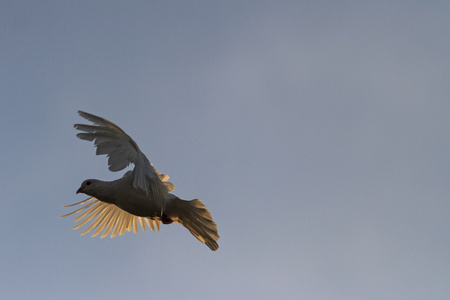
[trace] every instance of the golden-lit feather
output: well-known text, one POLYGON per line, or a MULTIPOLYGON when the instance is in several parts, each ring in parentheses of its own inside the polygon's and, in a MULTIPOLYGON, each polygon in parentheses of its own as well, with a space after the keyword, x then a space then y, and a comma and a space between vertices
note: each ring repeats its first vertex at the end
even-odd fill
POLYGON ((65 206, 63 207, 71 207, 77 205, 84 205, 80 208, 59 218, 65 217, 84 211, 84 212, 75 219, 75 222, 81 222, 72 229, 77 229, 91 221, 93 222, 80 234, 83 235, 93 230, 95 230, 91 237, 99 235, 104 230, 101 236, 102 239, 110 233, 112 238, 118 235, 116 234, 122 235, 127 231, 138 232, 139 223, 144 231, 146 230, 146 225, 153 231, 155 231, 155 227, 159 230, 160 221, 150 219, 133 215, 119 208, 115 205, 100 201, 93 197, 91 197, 77 203, 65 206))

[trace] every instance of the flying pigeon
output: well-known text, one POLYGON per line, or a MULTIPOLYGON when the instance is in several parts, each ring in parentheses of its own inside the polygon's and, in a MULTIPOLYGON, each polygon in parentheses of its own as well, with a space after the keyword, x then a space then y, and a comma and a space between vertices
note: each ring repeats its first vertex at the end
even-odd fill
POLYGON ((217 241, 219 237, 216 224, 201 200, 197 199, 187 201, 179 198, 171 193, 174 189, 174 185, 167 181, 169 176, 158 172, 139 148, 134 140, 115 124, 105 119, 82 111, 78 111, 80 116, 94 123, 94 125, 75 124, 74 128, 83 132, 77 134, 78 138, 94 142, 97 155, 107 155, 108 159, 109 170, 114 172, 122 170, 127 167, 130 163, 134 164, 134 169, 125 173, 122 178, 112 181, 103 181, 95 179, 88 179, 82 182, 81 186, 76 193, 83 193, 91 196, 85 200, 65 207, 83 205, 82 207, 60 218, 64 217, 83 211, 75 220, 75 222, 82 221, 72 229, 76 229, 93 220, 81 235, 95 230, 92 236, 96 236, 103 231, 101 238, 105 237, 111 232, 111 238, 132 230, 137 233, 139 223, 145 232, 146 225, 153 231, 160 228, 160 223, 166 224, 179 223, 185 227, 201 242, 205 244, 214 252, 219 247, 217 241))

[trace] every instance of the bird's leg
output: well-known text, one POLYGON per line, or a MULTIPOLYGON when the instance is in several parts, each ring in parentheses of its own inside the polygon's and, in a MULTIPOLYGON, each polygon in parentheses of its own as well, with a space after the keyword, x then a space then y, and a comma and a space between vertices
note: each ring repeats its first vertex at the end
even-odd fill
POLYGON ((163 214, 161 217, 161 222, 164 224, 170 224, 174 222, 172 219, 167 216, 168 215, 163 214))

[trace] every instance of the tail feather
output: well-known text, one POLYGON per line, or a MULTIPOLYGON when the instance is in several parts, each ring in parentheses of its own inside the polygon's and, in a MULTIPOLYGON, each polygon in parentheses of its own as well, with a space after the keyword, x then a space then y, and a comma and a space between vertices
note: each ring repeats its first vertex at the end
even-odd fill
POLYGON ((214 222, 210 213, 206 208, 202 201, 197 199, 189 201, 178 199, 174 199, 174 206, 177 216, 176 221, 185 227, 200 241, 208 246, 211 250, 216 251, 219 247, 217 241, 219 237, 216 223, 214 222))

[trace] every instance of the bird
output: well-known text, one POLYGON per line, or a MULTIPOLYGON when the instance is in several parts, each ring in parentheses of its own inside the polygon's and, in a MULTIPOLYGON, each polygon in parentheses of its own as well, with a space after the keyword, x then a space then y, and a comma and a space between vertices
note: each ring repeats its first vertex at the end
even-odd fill
POLYGON ((111 233, 111 238, 129 231, 138 232, 139 223, 145 232, 147 225, 152 231, 160 229, 160 223, 166 224, 179 223, 189 230, 191 234, 213 251, 219 248, 217 241, 219 237, 217 226, 208 210, 200 199, 188 200, 183 200, 171 193, 174 189, 174 185, 168 181, 169 176, 159 172, 140 149, 135 141, 119 127, 110 121, 95 115, 82 111, 77 111, 80 116, 93 123, 93 125, 75 124, 74 128, 80 131, 76 136, 81 139, 93 142, 96 148, 96 155, 107 155, 109 170, 115 172, 122 170, 134 163, 134 169, 126 172, 121 178, 111 181, 104 181, 96 179, 88 179, 83 181, 76 194, 83 193, 91 197, 80 202, 63 207, 72 207, 78 205, 83 205, 78 209, 59 218, 63 218, 81 212, 74 222, 82 221, 72 229, 77 229, 91 221, 90 225, 80 235, 84 235, 94 229, 92 236, 97 236, 103 231, 101 239, 111 233))

